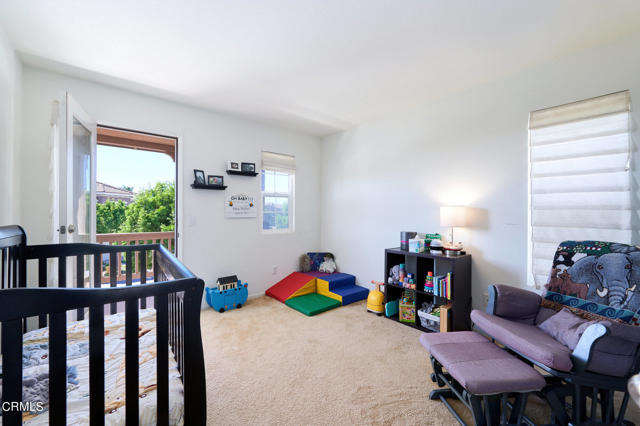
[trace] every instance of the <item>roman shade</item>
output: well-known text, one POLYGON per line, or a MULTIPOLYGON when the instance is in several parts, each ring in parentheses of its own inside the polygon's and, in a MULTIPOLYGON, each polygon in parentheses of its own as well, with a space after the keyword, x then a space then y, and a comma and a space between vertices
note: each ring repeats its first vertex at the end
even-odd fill
POLYGON ((630 138, 630 95, 629 90, 573 103, 532 112, 529 119, 530 191, 530 243, 529 258, 533 281, 538 289, 547 283, 554 253, 559 243, 565 240, 589 240, 631 243, 631 222, 632 218, 630 160, 631 153, 630 138))
POLYGON ((262 169, 265 170, 266 169, 285 173, 290 174, 295 174, 296 165, 294 156, 263 151, 262 154, 262 169))

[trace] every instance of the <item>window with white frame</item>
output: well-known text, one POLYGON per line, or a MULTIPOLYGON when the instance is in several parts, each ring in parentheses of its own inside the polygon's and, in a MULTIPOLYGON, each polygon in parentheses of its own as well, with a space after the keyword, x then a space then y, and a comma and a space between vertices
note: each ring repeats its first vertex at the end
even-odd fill
POLYGON ((294 198, 295 176, 295 157, 283 154, 268 152, 262 152, 262 228, 263 232, 294 232, 294 212, 295 202, 294 198))
POLYGON ((574 240, 609 241, 623 243, 632 243, 631 162, 630 113, 630 91, 624 91, 560 106, 532 112, 529 118, 529 202, 529 277, 535 287, 540 288, 547 283, 556 247, 561 241, 574 240))

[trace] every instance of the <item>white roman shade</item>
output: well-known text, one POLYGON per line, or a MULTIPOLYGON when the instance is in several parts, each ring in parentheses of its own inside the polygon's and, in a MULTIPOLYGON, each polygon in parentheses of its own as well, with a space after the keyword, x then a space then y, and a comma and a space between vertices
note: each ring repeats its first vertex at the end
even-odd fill
POLYGON ((548 280, 554 253, 559 243, 565 240, 595 240, 631 243, 631 177, 629 168, 631 151, 630 140, 630 91, 616 93, 569 104, 532 112, 529 119, 530 181, 530 245, 529 255, 530 267, 536 287, 541 288, 548 280))
POLYGON ((264 151, 262 153, 262 170, 267 169, 281 172, 291 174, 295 174, 296 165, 294 156, 264 151))

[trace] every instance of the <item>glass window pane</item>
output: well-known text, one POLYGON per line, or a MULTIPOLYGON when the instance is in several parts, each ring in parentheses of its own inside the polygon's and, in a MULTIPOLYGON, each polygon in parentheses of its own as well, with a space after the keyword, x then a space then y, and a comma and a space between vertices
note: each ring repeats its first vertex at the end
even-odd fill
POLYGON ((266 213, 266 211, 263 215, 263 229, 266 230, 275 229, 275 214, 271 213, 266 213))
POLYGON ((276 214, 275 218, 276 220, 276 229, 288 229, 289 227, 289 221, 288 214, 276 214))
POLYGON ((289 191, 289 178, 288 174, 282 173, 276 173, 275 176, 275 192, 280 193, 288 193, 289 191))
POLYGON ((289 229, 288 207, 289 201, 288 197, 265 196, 263 202, 263 229, 289 229))
POLYGON ((268 193, 272 193, 275 192, 275 172, 271 171, 265 171, 265 182, 263 191, 268 193))
POLYGON ((73 120, 73 141, 74 147, 73 156, 74 167, 73 198, 73 214, 78 234, 86 237, 91 234, 92 223, 91 216, 91 132, 87 129, 74 117, 73 120))

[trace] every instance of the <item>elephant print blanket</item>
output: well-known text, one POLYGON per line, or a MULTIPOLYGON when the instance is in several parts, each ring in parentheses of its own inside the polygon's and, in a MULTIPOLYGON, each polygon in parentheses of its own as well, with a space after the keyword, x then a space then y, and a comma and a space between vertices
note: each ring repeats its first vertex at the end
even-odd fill
POLYGON ((640 248, 632 245, 597 241, 565 241, 559 245, 554 256, 552 269, 546 288, 546 300, 626 323, 640 325, 640 248))

